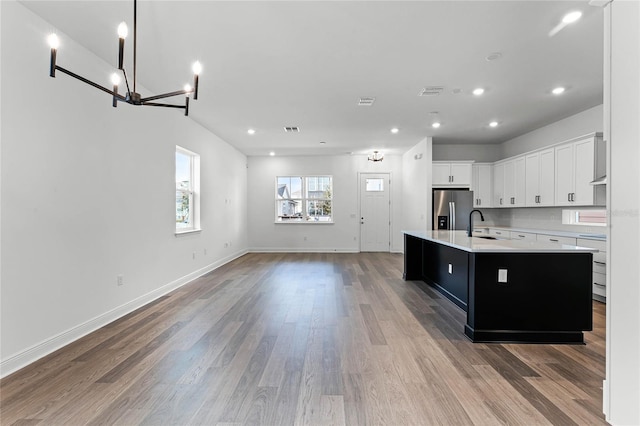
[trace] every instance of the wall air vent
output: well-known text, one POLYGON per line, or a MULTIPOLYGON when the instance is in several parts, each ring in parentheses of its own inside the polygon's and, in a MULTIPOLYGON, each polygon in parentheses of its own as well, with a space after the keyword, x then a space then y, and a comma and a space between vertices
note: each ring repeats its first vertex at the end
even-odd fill
POLYGON ((372 106, 375 101, 375 97, 361 97, 358 102, 358 106, 372 106))
POLYGON ((299 127, 295 126, 290 126, 292 127, 284 127, 285 132, 290 133, 295 133, 300 132, 300 131, 299 127))
POLYGON ((440 95, 443 91, 445 87, 439 86, 427 86, 429 87, 425 87, 419 92, 418 96, 436 96, 440 95))

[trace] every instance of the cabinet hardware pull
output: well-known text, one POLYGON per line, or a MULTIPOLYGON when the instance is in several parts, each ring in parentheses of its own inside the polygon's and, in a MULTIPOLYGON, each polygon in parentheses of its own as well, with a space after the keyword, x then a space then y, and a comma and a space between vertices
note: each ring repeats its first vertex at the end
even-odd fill
POLYGON ((522 238, 526 238, 525 237, 524 235, 518 235, 518 237, 522 238))
POLYGON ((606 265, 606 262, 597 261, 594 261, 592 262, 600 265, 606 265))
POLYGON ((559 242, 559 240, 555 239, 549 239, 549 241, 554 242, 559 242))
POLYGON ((571 199, 571 193, 568 193, 568 200, 570 203, 571 199))
POLYGON ((503 198, 500 198, 499 200, 499 204, 502 205, 503 203, 503 198))
POLYGON ((606 289, 606 285, 605 284, 601 284, 594 282, 593 284, 600 287, 605 287, 606 289))

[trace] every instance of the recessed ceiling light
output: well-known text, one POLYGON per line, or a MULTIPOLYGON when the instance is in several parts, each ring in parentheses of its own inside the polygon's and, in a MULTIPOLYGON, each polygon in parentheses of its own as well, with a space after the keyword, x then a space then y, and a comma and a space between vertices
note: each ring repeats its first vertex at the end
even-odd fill
POLYGON ((439 122, 434 122, 432 125, 433 128, 439 128, 441 125, 441 123, 439 122))
POLYGON ((483 94, 485 90, 482 88, 475 88, 472 93, 477 96, 481 95, 483 94))
POLYGON ((399 130, 397 127, 392 128, 390 131, 392 132, 390 133, 396 134, 400 131, 399 130))
POLYGON ((557 87, 553 89, 552 92, 554 95, 558 95, 562 94, 565 90, 565 88, 563 87, 557 87))
POLYGON ((503 55, 499 52, 492 52, 494 53, 490 53, 485 59, 488 61, 492 61, 500 59, 502 56, 503 55))
POLYGON ((489 126, 492 127, 497 127, 499 123, 497 121, 493 121, 489 123, 489 126))
POLYGON ((563 17, 562 22, 566 24, 569 24, 575 22, 582 17, 582 12, 578 11, 574 11, 569 13, 568 13, 563 17))
POLYGON ((249 135, 252 135, 256 133, 257 132, 253 129, 248 129, 247 132, 249 135))
POLYGON ((268 154, 271 156, 275 156, 275 152, 272 151, 268 154))
POLYGON ((320 141, 319 143, 324 145, 325 143, 326 145, 326 141, 320 141))

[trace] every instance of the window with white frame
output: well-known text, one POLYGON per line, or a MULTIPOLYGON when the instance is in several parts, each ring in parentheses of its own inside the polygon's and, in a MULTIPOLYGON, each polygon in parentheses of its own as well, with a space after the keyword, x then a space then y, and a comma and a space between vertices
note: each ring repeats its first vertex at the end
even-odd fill
POLYGON ((331 176, 277 176, 276 181, 276 212, 275 216, 276 222, 283 223, 299 222, 308 223, 329 223, 333 221, 332 212, 332 199, 333 193, 331 176))
POLYGON ((176 198, 176 233, 195 231, 199 230, 199 155, 176 145, 175 160, 176 198))
POLYGON ((562 210, 562 223, 565 224, 575 225, 598 226, 607 227, 607 213, 605 209, 577 209, 575 210, 562 210))

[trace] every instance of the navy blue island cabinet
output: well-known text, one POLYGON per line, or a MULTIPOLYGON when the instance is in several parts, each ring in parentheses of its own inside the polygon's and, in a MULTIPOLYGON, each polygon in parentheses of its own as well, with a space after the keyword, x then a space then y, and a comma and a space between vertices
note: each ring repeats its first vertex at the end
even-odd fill
POLYGON ((592 330, 592 261, 594 249, 534 241, 489 240, 473 237, 467 237, 465 231, 433 231, 429 232, 404 232, 404 280, 423 281, 437 290, 467 312, 467 320, 463 333, 474 342, 553 343, 584 343, 583 331, 592 330))

